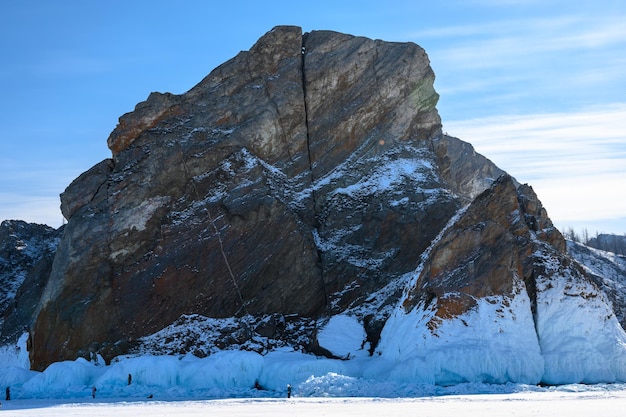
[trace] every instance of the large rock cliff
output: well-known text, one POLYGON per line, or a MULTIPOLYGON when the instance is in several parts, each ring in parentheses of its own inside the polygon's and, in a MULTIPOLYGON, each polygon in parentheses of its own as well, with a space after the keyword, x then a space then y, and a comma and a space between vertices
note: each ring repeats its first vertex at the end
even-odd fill
POLYGON ((537 302, 537 248, 547 246, 565 259, 565 243, 530 187, 522 186, 461 140, 442 134, 432 70, 425 52, 413 43, 391 43, 326 31, 303 33, 299 27, 276 27, 249 49, 213 70, 204 80, 183 95, 153 93, 130 113, 123 115, 108 140, 113 156, 81 175, 61 195, 63 214, 68 220, 31 332, 33 368, 41 369, 51 362, 98 352, 108 360, 135 347, 141 339, 189 317, 246 318, 242 331, 227 344, 242 345, 260 335, 294 344, 307 351, 330 355, 315 339, 317 320, 347 311, 364 324, 373 353, 385 323, 400 300, 406 311, 430 305, 437 312, 430 326, 437 327, 437 320, 461 316, 486 297, 514 294, 522 281, 535 310, 537 302), (298 331, 283 331, 293 321, 301 324, 298 331))

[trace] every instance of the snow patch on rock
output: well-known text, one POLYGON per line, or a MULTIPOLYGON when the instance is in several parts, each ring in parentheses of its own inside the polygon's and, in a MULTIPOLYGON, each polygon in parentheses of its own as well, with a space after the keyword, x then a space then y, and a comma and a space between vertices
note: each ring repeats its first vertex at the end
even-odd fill
POLYGON ((368 356, 368 349, 369 345, 366 346, 366 334, 363 326, 356 317, 341 314, 332 317, 320 330, 317 337, 320 346, 331 352, 334 355, 341 358, 349 358, 357 356, 368 356))

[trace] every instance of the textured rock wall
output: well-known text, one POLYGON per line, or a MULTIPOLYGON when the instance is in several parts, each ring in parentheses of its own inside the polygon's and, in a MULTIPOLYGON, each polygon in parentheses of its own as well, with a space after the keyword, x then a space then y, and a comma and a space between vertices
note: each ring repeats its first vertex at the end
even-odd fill
MULTIPOLYGON (((370 341, 375 341, 386 317, 385 308, 399 300, 393 281, 416 267, 422 254, 454 214, 486 188, 503 172, 462 141, 442 135, 440 121, 435 107, 438 97, 433 88, 434 75, 424 51, 413 43, 390 43, 326 31, 303 34, 298 27, 278 27, 267 33, 250 49, 218 67, 187 93, 180 95, 153 93, 131 113, 125 114, 107 140, 113 155, 76 179, 62 195, 62 210, 68 220, 33 327, 31 361, 36 370, 52 362, 99 351, 107 359, 126 351, 140 337, 154 333, 187 313, 217 318, 252 315, 290 314, 314 318, 364 306, 370 341)), ((501 240, 509 245, 516 236, 508 234, 501 240)), ((471 245, 471 233, 463 240, 471 245)))

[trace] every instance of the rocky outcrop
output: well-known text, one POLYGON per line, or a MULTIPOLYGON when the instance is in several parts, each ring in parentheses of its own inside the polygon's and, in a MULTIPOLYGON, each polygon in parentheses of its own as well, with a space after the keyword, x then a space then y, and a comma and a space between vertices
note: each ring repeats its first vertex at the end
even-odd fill
POLYGON ((90 203, 92 203, 99 191, 101 186, 106 183, 113 167, 113 161, 110 159, 106 159, 79 176, 69 185, 61 196, 61 211, 65 219, 71 218, 77 210, 90 203))
POLYGON ((55 229, 45 225, 33 224, 15 220, 5 220, 0 225, 0 345, 15 343, 18 339, 30 326, 43 289, 47 281, 56 249, 62 234, 62 229, 55 229))
POLYGON ((407 311, 427 303, 438 311, 430 325, 467 313, 480 298, 518 294, 520 279, 532 300, 538 270, 532 253, 542 244, 564 257, 564 242, 530 187, 519 184, 466 143, 442 133, 433 86, 434 76, 425 52, 413 43, 392 43, 326 31, 305 33, 296 27, 276 27, 249 49, 213 70, 204 80, 183 95, 153 93, 131 113, 125 114, 107 140, 113 155, 76 179, 62 195, 62 210, 68 221, 31 331, 33 368, 40 369, 52 362, 98 352, 108 360, 137 346, 159 346, 154 337, 168 328, 173 332, 192 318, 228 337, 229 342, 209 341, 205 349, 192 345, 193 335, 182 346, 174 342, 170 350, 207 353, 226 344, 252 350, 288 344, 310 352, 325 353, 315 338, 317 321, 344 311, 363 321, 371 351, 375 350, 383 327, 400 299, 407 311))
POLYGON ((516 186, 512 178, 504 175, 455 215, 423 254, 415 273, 408 275, 399 304, 385 323, 375 354, 396 366, 392 372, 408 380, 419 380, 444 385, 472 382, 502 383, 509 382, 560 384, 576 382, 594 383, 626 380, 626 334, 620 326, 609 299, 592 280, 588 271, 566 254, 565 240, 553 226, 533 191, 529 186, 516 186))
POLYGON ((475 307, 477 299, 500 295, 514 295, 516 281, 521 280, 525 282, 530 298, 534 300, 535 254, 540 244, 547 244, 562 254, 565 250, 565 240, 551 222, 533 190, 527 186, 516 187, 513 178, 504 174, 493 185, 478 196, 455 220, 453 226, 446 229, 429 250, 427 259, 423 263, 415 286, 411 288, 403 304, 407 312, 419 305, 428 305, 436 311, 428 326, 434 330, 442 320, 458 316, 475 307), (435 300, 436 306, 430 305, 435 300))

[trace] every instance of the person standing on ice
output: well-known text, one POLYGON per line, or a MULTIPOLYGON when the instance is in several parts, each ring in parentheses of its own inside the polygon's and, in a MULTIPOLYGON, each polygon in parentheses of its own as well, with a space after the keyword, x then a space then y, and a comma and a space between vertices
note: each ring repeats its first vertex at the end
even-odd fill
POLYGON ((9 401, 11 398, 10 387, 6 387, 5 394, 6 394, 5 397, 6 401, 9 401))
POLYGON ((93 386, 92 389, 92 398, 96 399, 95 398, 96 396, 96 392, 97 390, 95 386, 93 386))
POLYGON ((287 398, 290 398, 291 396, 292 388, 290 384, 288 384, 287 387, 287 398))

